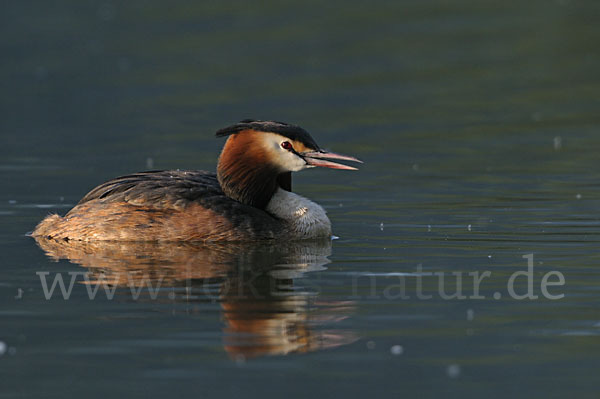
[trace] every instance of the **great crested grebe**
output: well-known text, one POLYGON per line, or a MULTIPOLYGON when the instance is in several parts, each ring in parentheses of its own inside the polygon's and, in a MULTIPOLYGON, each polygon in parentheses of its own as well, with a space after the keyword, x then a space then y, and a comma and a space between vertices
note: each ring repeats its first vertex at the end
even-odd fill
POLYGON ((204 171, 153 171, 137 173, 117 178, 99 185, 82 198, 79 203, 63 217, 55 214, 48 216, 39 223, 31 235, 37 238, 89 241, 103 240, 120 241, 246 241, 272 239, 303 239, 331 237, 331 224, 323 208, 316 203, 291 192, 291 173, 315 166, 337 169, 356 170, 352 167, 329 161, 328 159, 362 162, 356 158, 325 151, 318 146, 308 132, 298 126, 272 121, 245 120, 217 131, 216 136, 228 138, 220 155, 216 174, 204 171))

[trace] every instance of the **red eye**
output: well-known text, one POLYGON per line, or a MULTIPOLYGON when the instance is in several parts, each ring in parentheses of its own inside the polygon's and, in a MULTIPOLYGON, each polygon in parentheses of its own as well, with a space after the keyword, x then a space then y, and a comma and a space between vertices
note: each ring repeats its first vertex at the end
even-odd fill
POLYGON ((285 141, 281 143, 281 147, 284 149, 288 150, 292 150, 293 148, 292 144, 290 142, 286 141, 285 141))

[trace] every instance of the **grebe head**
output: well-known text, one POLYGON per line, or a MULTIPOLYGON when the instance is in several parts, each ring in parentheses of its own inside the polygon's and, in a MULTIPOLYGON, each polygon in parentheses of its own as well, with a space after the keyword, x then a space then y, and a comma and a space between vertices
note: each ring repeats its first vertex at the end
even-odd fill
POLYGON ((291 173, 316 166, 348 170, 356 170, 356 168, 330 161, 330 159, 362 162, 356 158, 322 150, 307 131, 298 126, 272 121, 244 120, 236 124, 222 129, 216 132, 217 137, 229 136, 220 156, 217 171, 219 182, 226 195, 243 203, 263 209, 279 187, 291 192, 291 173))

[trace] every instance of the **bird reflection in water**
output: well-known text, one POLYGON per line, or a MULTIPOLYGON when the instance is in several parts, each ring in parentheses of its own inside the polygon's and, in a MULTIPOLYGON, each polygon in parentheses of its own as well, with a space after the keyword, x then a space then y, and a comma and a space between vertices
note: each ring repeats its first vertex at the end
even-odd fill
POLYGON ((359 338, 351 331, 339 329, 335 330, 325 328, 346 318, 353 312, 354 306, 351 301, 319 301, 318 287, 305 288, 300 285, 305 273, 324 270, 331 252, 330 239, 316 241, 261 244, 213 244, 129 242, 93 242, 50 240, 44 238, 35 241, 54 260, 65 259, 88 269, 88 278, 84 283, 95 285, 100 284, 116 289, 115 298, 142 301, 178 301, 193 304, 219 301, 225 323, 224 331, 224 348, 233 359, 243 359, 266 355, 279 355, 310 352, 336 347, 354 342, 359 338), (134 298, 127 294, 142 293, 134 298))

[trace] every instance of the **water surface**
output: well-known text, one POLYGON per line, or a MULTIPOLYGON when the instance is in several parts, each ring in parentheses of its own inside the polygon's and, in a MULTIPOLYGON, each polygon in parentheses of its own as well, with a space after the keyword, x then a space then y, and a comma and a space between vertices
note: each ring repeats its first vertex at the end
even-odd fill
MULTIPOLYGON (((599 179, 600 39, 599 4, 591 1, 432 2, 428 1, 268 4, 229 3, 63 1, 4 3, 0 15, 1 86, 0 149, 0 305, 0 397, 213 396, 360 397, 368 396, 485 397, 597 397, 600 318, 598 311, 599 179), (145 169, 189 168, 213 170, 222 142, 212 136, 217 129, 248 117, 296 122, 311 132, 321 147, 357 156, 366 162, 358 172, 311 170, 295 175, 294 189, 326 207, 338 239, 331 243, 249 248, 187 246, 41 247, 24 235, 49 212, 65 213, 92 187, 111 177, 145 169), (534 300, 510 297, 509 282, 514 272, 527 270, 531 259, 534 300), (68 301, 56 293, 46 300, 42 279, 50 284, 57 275, 77 278, 68 301), (91 301, 89 290, 104 280, 115 293, 110 299, 102 286, 91 301), (472 278, 488 272, 476 293, 472 278), (540 288, 545 275, 549 282, 565 284, 540 288)), ((515 279, 515 294, 524 295, 528 288, 526 276, 515 279)))

